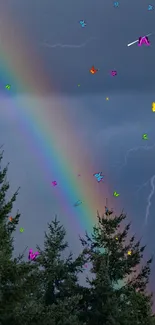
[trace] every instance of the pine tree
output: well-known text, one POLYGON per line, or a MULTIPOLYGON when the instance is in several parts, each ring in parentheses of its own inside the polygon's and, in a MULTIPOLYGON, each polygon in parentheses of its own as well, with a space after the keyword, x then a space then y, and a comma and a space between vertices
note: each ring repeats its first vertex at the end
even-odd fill
MULTIPOLYGON (((123 213, 119 216, 110 215, 106 213, 102 218, 98 215, 98 225, 94 226, 92 236, 89 236, 86 232, 86 238, 81 240, 83 247, 83 251, 75 260, 71 252, 68 257, 63 258, 69 245, 65 240, 66 233, 64 229, 57 220, 57 218, 48 225, 49 231, 45 236, 44 248, 42 250, 38 247, 39 255, 35 262, 29 261, 23 261, 23 254, 13 258, 14 247, 13 236, 19 221, 20 216, 19 212, 9 221, 9 217, 18 194, 18 190, 9 200, 6 199, 8 195, 9 185, 7 181, 7 176, 8 166, 0 171, 0 325, 95 325, 155 325, 155 318, 152 312, 152 296, 147 293, 147 285, 149 281, 150 271, 150 266, 152 262, 152 258, 148 260, 144 266, 139 267, 141 264, 145 247, 140 245, 140 241, 136 241, 134 236, 129 238, 130 223, 126 225, 123 231, 120 230, 120 226, 127 216, 123 213), (90 263, 91 269, 91 275, 87 280, 87 287, 82 287, 79 283, 79 274, 83 272, 84 266, 86 262, 90 263)), ((0 166, 3 156, 3 152, 0 156, 0 166)))
POLYGON ((149 280, 150 270, 150 266, 152 259, 148 260, 146 265, 142 267, 140 272, 136 271, 143 257, 145 246, 140 247, 140 241, 135 242, 135 235, 129 239, 130 224, 126 225, 123 231, 120 231, 120 225, 126 218, 126 214, 123 213, 119 216, 108 216, 105 214, 101 218, 98 213, 98 222, 97 226, 94 226, 92 236, 89 236, 86 232, 86 238, 80 240, 84 248, 84 254, 88 259, 92 267, 91 268, 92 279, 87 278, 87 281, 90 287, 90 294, 88 298, 89 302, 85 316, 88 325, 103 325, 128 325, 132 324, 137 325, 149 325, 153 321, 153 317, 151 307, 151 296, 147 294, 146 288, 149 280))
POLYGON ((79 318, 79 305, 81 298, 81 288, 78 282, 78 274, 83 271, 83 266, 85 263, 84 255, 80 255, 74 260, 71 252, 68 257, 64 258, 63 257, 66 253, 66 249, 68 248, 68 244, 65 240, 66 233, 65 229, 61 226, 59 221, 55 218, 48 226, 49 232, 45 234, 44 249, 42 250, 39 246, 37 247, 39 254, 39 256, 36 261, 39 266, 40 270, 40 287, 42 299, 42 303, 44 306, 44 311, 46 315, 48 314, 49 320, 46 319, 46 324, 62 325, 81 324, 79 318))
MULTIPOLYGON (((13 253, 14 249, 13 242, 13 234, 19 221, 20 216, 19 211, 9 222, 9 217, 11 213, 14 203, 18 194, 18 191, 7 201, 6 197, 8 193, 9 188, 9 184, 7 181, 7 176, 8 166, 4 167, 6 168, 0 170, 0 325, 17 325, 22 323, 24 325, 28 321, 24 322, 26 311, 29 312, 29 306, 30 302, 32 303, 32 293, 35 289, 35 277, 33 273, 33 267, 30 263, 22 262, 23 256, 21 255, 16 258, 13 258, 13 253)), ((3 152, 0 155, 0 165, 2 164, 3 152)))

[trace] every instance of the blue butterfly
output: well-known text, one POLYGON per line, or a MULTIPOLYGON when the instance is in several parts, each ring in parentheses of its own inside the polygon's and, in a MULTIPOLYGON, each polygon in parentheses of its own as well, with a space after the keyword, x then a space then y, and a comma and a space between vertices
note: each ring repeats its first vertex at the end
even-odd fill
POLYGON ((114 2, 114 7, 119 7, 119 2, 114 2))
POLYGON ((87 25, 86 24, 84 20, 80 20, 81 27, 83 28, 87 25))
POLYGON ((100 174, 103 174, 100 172, 93 175, 93 177, 94 175, 99 183, 101 180, 102 180, 104 176, 100 174))
POLYGON ((153 6, 149 4, 148 6, 148 10, 153 10, 153 6))
POLYGON ((79 201, 75 202, 74 207, 78 206, 83 203, 82 202, 81 200, 77 200, 79 201))
POLYGON ((106 216, 111 216, 109 215, 113 214, 113 210, 109 210, 105 205, 105 212, 106 216))

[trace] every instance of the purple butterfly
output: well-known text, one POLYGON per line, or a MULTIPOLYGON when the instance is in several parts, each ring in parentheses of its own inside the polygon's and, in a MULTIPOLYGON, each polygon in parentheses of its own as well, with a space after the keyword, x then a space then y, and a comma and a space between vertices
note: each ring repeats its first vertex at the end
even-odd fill
POLYGON ((143 45, 141 44, 146 44, 148 47, 150 44, 150 43, 147 36, 143 37, 139 37, 138 47, 139 46, 143 45))
POLYGON ((30 249, 29 252, 28 259, 31 260, 35 260, 36 258, 39 254, 39 252, 35 252, 34 254, 32 249, 30 249))

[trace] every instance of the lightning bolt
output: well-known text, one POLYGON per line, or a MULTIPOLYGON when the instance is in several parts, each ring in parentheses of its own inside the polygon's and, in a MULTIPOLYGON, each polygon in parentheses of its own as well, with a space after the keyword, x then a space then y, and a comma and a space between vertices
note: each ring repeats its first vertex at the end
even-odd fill
POLYGON ((145 224, 147 224, 148 219, 150 211, 151 204, 151 200, 153 195, 155 191, 155 175, 153 175, 150 180, 151 190, 151 191, 147 199, 146 215, 145 216, 145 224))
POLYGON ((139 186, 138 187, 135 193, 138 193, 141 189, 147 185, 150 180, 151 179, 147 180, 146 182, 139 186))
POLYGON ((120 170, 123 170, 121 169, 127 165, 127 161, 130 154, 130 153, 135 152, 142 149, 143 150, 150 150, 155 147, 155 144, 151 146, 140 146, 129 149, 126 154, 124 159, 124 163, 120 168, 120 170))
MULTIPOLYGON (((138 188, 136 192, 139 192, 143 187, 147 185, 149 181, 150 181, 151 189, 151 191, 148 196, 147 200, 147 204, 145 216, 145 225, 147 225, 147 223, 150 211, 152 195, 153 196, 155 192, 155 176, 154 174, 151 178, 151 179, 147 181, 138 188)), ((132 148, 127 151, 124 159, 124 163, 120 168, 120 170, 127 165, 128 158, 131 153, 142 149, 143 150, 150 150, 154 148, 155 146, 155 144, 151 146, 140 146, 132 148)))
POLYGON ((59 47, 62 48, 81 48, 85 46, 87 46, 85 45, 94 39, 97 39, 93 37, 94 38, 91 38, 83 43, 78 45, 66 44, 56 43, 58 44, 52 44, 54 45, 47 43, 41 43, 42 46, 50 48, 55 48, 59 47))

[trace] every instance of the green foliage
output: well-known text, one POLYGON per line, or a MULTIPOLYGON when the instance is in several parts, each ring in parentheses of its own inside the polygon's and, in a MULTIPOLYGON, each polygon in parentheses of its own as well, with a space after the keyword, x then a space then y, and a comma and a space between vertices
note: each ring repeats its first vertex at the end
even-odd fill
MULTIPOLYGON (((22 255, 17 258, 13 258, 13 239, 12 235, 16 228, 16 225, 18 225, 20 215, 21 214, 17 213, 12 222, 8 222, 8 219, 17 196, 18 192, 15 193, 7 203, 6 200, 6 196, 8 192, 9 188, 9 184, 6 178, 7 174, 8 166, 0 171, 0 186, 1 184, 0 193, 0 324, 5 325, 17 325, 21 323, 21 318, 20 314, 22 313, 23 305, 25 309, 27 301, 31 301, 31 296, 33 289, 35 286, 35 275, 33 277, 34 267, 28 263, 22 262, 22 255), (17 308, 19 306, 18 312, 16 314, 17 308)), ((0 156, 0 162, 2 161, 3 152, 0 156)))
POLYGON ((126 225, 123 231, 120 231, 121 222, 126 219, 126 215, 122 213, 119 217, 115 216, 108 217, 105 215, 101 218, 98 214, 98 225, 93 227, 93 232, 91 238, 86 232, 86 238, 80 240, 84 248, 84 252, 92 267, 91 268, 92 278, 87 280, 91 288, 89 298, 90 303, 87 311, 88 319, 88 324, 90 325, 94 322, 99 325, 104 323, 106 325, 114 324, 125 325, 132 324, 136 325, 151 324, 152 318, 152 312, 151 308, 152 304, 151 297, 147 293, 146 288, 149 280, 151 259, 147 261, 146 265, 137 273, 136 268, 139 266, 142 259, 145 248, 144 246, 140 247, 140 242, 135 242, 135 238, 134 236, 129 239, 130 224, 126 225), (117 285, 123 281, 121 286, 117 285))
MULTIPOLYGON (((13 252, 14 248, 13 241, 14 232, 19 221, 20 216, 19 212, 14 216, 12 221, 8 221, 9 217, 18 194, 18 191, 7 201, 9 186, 7 179, 8 166, 0 171, 0 325, 95 325, 155 325, 155 318, 152 312, 152 296, 147 293, 147 285, 149 281, 150 271, 150 266, 153 259, 148 260, 146 264, 140 268, 145 247, 140 245, 140 241, 136 241, 134 236, 129 238, 130 223, 126 226, 123 231, 120 231, 120 226, 127 216, 123 213, 119 216, 107 216, 105 215, 101 218, 98 214, 98 224, 94 226, 92 235, 80 239, 83 247, 82 253, 75 258, 71 252, 67 255, 68 245, 65 239, 67 233, 56 217, 48 226, 48 233, 45 233, 44 248, 37 247, 39 254, 35 262, 23 260, 23 254, 15 258, 13 256, 13 252), (89 263, 90 269, 85 286, 81 286, 79 282, 79 275, 84 273, 84 266, 86 262, 89 263)), ((1 164, 3 153, 0 156, 0 164, 1 164)))
POLYGON ((66 248, 68 248, 68 244, 65 240, 66 233, 64 229, 57 220, 57 218, 48 225, 49 230, 49 234, 45 233, 44 249, 42 250, 38 246, 37 248, 39 252, 39 256, 36 263, 39 267, 40 271, 40 287, 42 299, 42 303, 45 310, 48 310, 48 313, 51 313, 50 318, 51 320, 56 322, 53 324, 67 325, 75 323, 78 324, 77 313, 78 315, 78 305, 81 298, 80 293, 80 287, 78 283, 78 273, 82 271, 83 265, 85 261, 83 255, 80 255, 74 260, 71 252, 68 257, 64 258, 62 256, 65 252, 66 248))

